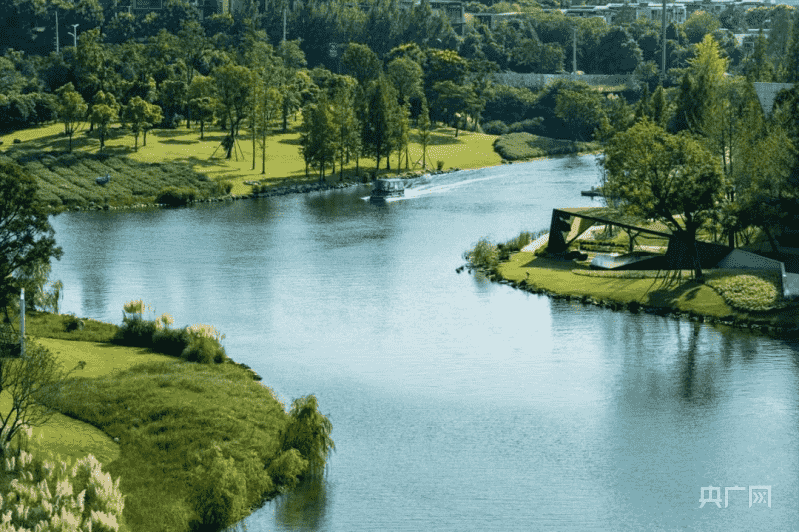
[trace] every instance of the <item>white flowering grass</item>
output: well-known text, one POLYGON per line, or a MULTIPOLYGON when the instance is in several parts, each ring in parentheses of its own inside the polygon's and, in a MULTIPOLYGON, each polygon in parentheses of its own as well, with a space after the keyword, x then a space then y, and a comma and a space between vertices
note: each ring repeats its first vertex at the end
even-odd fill
POLYGON ((102 472, 101 465, 94 456, 89 455, 77 461, 71 468, 64 461, 38 458, 23 449, 29 447, 30 431, 21 431, 15 441, 5 449, 2 474, 5 481, 0 484, 0 532, 42 532, 46 531, 119 532, 119 522, 124 506, 124 497, 119 488, 120 479, 113 481, 109 474, 102 472))

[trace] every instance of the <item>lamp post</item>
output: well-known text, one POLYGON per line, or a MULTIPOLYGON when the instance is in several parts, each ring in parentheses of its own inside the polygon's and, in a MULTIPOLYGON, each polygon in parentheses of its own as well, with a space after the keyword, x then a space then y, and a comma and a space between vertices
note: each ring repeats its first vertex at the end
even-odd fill
POLYGON ((55 31, 56 35, 55 40, 56 49, 56 53, 59 53, 60 50, 59 45, 59 31, 58 12, 56 7, 55 16, 55 31))
POLYGON ((73 36, 73 42, 75 49, 77 46, 77 30, 76 28, 80 25, 78 24, 72 24, 73 28, 73 32, 68 32, 68 34, 73 36))

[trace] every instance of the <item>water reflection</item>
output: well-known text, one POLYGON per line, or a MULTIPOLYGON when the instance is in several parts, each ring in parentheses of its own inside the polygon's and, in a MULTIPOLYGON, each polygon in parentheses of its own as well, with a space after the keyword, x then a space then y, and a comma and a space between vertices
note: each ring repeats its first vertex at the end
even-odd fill
POLYGON ((327 500, 326 480, 319 477, 302 481, 295 490, 278 498, 275 503, 275 514, 276 524, 286 530, 309 532, 319 530, 324 522, 327 500))

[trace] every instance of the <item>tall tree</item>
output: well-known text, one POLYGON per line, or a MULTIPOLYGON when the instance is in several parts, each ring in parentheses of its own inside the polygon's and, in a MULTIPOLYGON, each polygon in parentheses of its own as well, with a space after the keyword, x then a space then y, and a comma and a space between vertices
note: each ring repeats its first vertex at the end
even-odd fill
POLYGON ((38 186, 35 179, 15 163, 0 163, 0 307, 8 320, 8 306, 17 295, 18 291, 15 276, 24 269, 39 264, 49 264, 52 258, 60 259, 63 250, 55 245, 54 231, 49 220, 49 214, 37 197, 38 186))
POLYGON ((365 154, 374 156, 376 160, 376 170, 379 169, 381 159, 385 156, 387 160, 392 149, 392 138, 395 133, 398 103, 396 91, 383 75, 371 83, 367 92, 365 118, 362 131, 362 140, 365 154))
POLYGON ((85 121, 88 107, 81 95, 74 90, 74 87, 71 82, 57 90, 59 96, 58 103, 58 114, 65 127, 65 133, 69 138, 69 151, 72 151, 72 140, 75 132, 81 123, 85 121))
POLYGON ((90 121, 98 126, 98 130, 100 143, 100 151, 104 148, 105 139, 110 129, 110 124, 118 119, 118 112, 120 107, 112 93, 105 93, 102 91, 98 91, 94 98, 90 113, 90 121))
POLYGON ((621 199, 624 211, 647 218, 655 218, 665 223, 686 246, 691 254, 697 279, 702 279, 702 270, 696 250, 696 233, 705 220, 709 219, 716 207, 717 203, 723 199, 724 181, 718 160, 697 141, 685 134, 672 135, 645 119, 626 131, 616 134, 607 144, 603 164, 607 174, 607 187, 611 194, 621 199))
POLYGON ((229 127, 228 146, 226 158, 230 159, 240 123, 246 115, 250 99, 250 95, 253 84, 253 74, 251 70, 243 66, 229 64, 217 68, 212 72, 217 86, 217 96, 229 127))
POLYGON ((194 112, 194 118, 200 122, 200 140, 204 139, 204 127, 206 122, 213 120, 215 110, 219 105, 219 101, 215 98, 216 90, 215 80, 211 76, 196 75, 189 86, 187 92, 186 96, 194 112))
POLYGON ((430 140, 431 132, 431 124, 427 102, 425 98, 422 98, 422 102, 421 111, 418 118, 418 125, 420 140, 422 147, 422 168, 426 170, 426 150, 430 140))
POLYGON ((334 161, 336 136, 331 109, 332 105, 325 95, 317 103, 306 106, 303 113, 303 132, 301 136, 301 150, 306 163, 306 169, 310 166, 319 167, 319 181, 323 182, 327 164, 334 161))
POLYGON ((161 121, 163 117, 160 107, 150 103, 137 96, 132 99, 125 107, 122 114, 122 120, 129 125, 134 136, 135 142, 135 149, 138 150, 138 138, 140 133, 145 132, 144 143, 146 147, 146 132, 161 121))

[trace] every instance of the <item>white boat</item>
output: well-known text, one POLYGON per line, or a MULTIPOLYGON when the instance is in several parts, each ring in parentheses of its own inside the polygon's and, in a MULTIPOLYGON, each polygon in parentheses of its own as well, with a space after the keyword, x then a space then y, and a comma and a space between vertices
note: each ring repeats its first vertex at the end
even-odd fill
POLYGON ((405 187, 403 179, 393 178, 388 179, 378 179, 373 185, 372 192, 370 196, 370 200, 375 201, 382 201, 388 198, 404 196, 404 191, 405 187))

